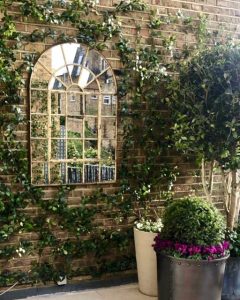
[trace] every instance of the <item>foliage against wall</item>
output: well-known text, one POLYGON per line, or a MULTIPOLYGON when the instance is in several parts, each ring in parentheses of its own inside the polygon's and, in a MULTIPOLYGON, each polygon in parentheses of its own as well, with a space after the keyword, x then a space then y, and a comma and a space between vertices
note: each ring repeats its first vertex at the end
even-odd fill
POLYGON ((161 27, 179 23, 188 33, 197 31, 201 34, 204 29, 204 22, 194 22, 180 13, 175 16, 161 17, 151 10, 140 0, 122 1, 113 9, 101 11, 94 0, 82 1, 76 0, 69 2, 61 1, 57 2, 49 0, 39 4, 36 0, 10 1, 12 0, 0 1, 2 16, 0 32, 0 53, 1 111, 0 122, 2 138, 0 142, 1 179, 0 186, 0 210, 1 214, 0 227, 0 258, 6 260, 19 259, 29 256, 33 261, 31 271, 13 272, 4 269, 0 276, 0 286, 9 285, 16 281, 20 283, 56 281, 63 272, 69 277, 90 274, 94 276, 103 273, 134 268, 134 258, 131 251, 132 241, 132 230, 127 224, 134 220, 136 202, 143 206, 151 199, 151 191, 169 191, 176 176, 176 171, 161 162, 161 154, 167 151, 169 144, 164 138, 167 127, 166 117, 162 109, 160 86, 168 80, 171 66, 166 57, 174 52, 174 36, 163 37, 161 27), (91 195, 83 197, 77 207, 68 207, 67 197, 73 187, 61 186, 52 200, 43 200, 44 190, 31 185, 28 170, 27 152, 25 146, 17 141, 16 131, 21 126, 27 126, 27 120, 19 108, 22 98, 22 91, 27 87, 26 72, 30 72, 39 53, 24 56, 24 64, 17 65, 17 51, 27 44, 32 44, 49 38, 53 44, 74 41, 102 51, 111 40, 118 51, 123 67, 120 75, 119 92, 124 138, 122 165, 119 177, 120 187, 115 194, 107 195, 98 190, 91 195), (129 41, 123 34, 120 19, 123 14, 135 13, 144 11, 149 14, 149 46, 143 46, 147 42, 141 38, 141 26, 136 25, 136 42, 129 41), (30 33, 21 33, 16 28, 16 22, 23 18, 30 23, 32 21, 47 25, 44 30, 37 29, 30 33), (56 33, 51 26, 69 24, 78 31, 72 36, 56 33), (95 264, 73 268, 72 259, 81 259, 87 257, 94 257, 95 264), (113 218, 113 225, 105 229, 104 224, 96 224, 96 218, 100 215, 113 218), (133 149, 140 149, 146 157, 145 161, 134 160, 133 149), (117 260, 112 261, 106 256, 118 248, 117 260), (10 14, 13 5, 17 5, 20 15, 10 14), (67 238, 57 237, 60 230, 67 238), (7 184, 6 178, 11 179, 12 185, 7 184), (32 235, 38 236, 33 242, 32 235), (30 212, 34 208, 34 215, 30 212), (18 241, 15 236, 21 237, 18 241), (28 239, 22 238, 30 235, 28 239))

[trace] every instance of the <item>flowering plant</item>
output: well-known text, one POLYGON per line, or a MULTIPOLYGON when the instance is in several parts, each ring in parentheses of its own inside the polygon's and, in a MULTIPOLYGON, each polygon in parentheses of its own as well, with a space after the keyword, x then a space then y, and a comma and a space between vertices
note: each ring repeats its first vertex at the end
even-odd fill
POLYGON ((159 218, 155 221, 151 220, 153 219, 141 217, 139 220, 135 221, 135 227, 139 230, 148 232, 152 232, 157 233, 161 232, 161 230, 163 226, 161 218, 159 218))
POLYGON ((210 260, 220 258, 225 256, 228 255, 229 251, 229 247, 230 243, 227 241, 223 241, 223 242, 216 245, 205 246, 199 245, 193 245, 175 242, 168 240, 161 239, 160 235, 159 235, 155 237, 154 251, 159 252, 176 257, 180 258, 197 259, 201 259, 210 260))
POLYGON ((186 197, 179 200, 172 201, 166 208, 163 217, 163 231, 155 239, 155 243, 153 246, 155 251, 176 257, 182 258, 210 260, 223 257, 228 255, 229 242, 224 240, 225 224, 224 219, 220 212, 209 202, 200 199, 195 197, 186 197))

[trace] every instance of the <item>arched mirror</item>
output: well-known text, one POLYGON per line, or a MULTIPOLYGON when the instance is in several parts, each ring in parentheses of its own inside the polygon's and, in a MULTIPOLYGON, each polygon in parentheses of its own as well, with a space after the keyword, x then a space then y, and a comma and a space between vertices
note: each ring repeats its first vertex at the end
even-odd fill
POLYGON ((41 55, 34 68, 30 83, 30 101, 31 105, 30 122, 31 168, 32 183, 37 185, 54 184, 71 184, 107 182, 116 180, 116 144, 117 112, 116 81, 112 70, 106 59, 96 51, 76 43, 67 43, 52 47, 41 55))

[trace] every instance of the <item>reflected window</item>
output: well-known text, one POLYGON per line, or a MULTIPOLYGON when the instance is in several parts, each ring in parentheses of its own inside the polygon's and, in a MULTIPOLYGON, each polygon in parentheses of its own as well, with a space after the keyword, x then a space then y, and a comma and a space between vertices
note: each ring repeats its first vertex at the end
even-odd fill
POLYGON ((116 181, 116 128, 117 120, 116 81, 112 70, 105 58, 96 51, 75 43, 65 43, 51 48, 42 54, 37 62, 31 75, 30 90, 31 113, 30 120, 31 168, 32 183, 36 185, 96 183, 116 181))

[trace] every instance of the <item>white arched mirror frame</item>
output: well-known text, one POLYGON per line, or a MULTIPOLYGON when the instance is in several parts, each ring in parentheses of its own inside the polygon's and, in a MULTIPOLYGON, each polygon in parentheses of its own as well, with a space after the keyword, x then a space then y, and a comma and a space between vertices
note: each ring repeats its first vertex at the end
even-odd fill
POLYGON ((54 46, 43 53, 38 60, 33 70, 30 82, 30 141, 31 173, 32 183, 38 185, 73 184, 96 183, 112 182, 116 181, 116 154, 117 132, 117 99, 116 95, 117 89, 116 80, 112 69, 106 59, 98 52, 76 43, 66 43, 54 46))

